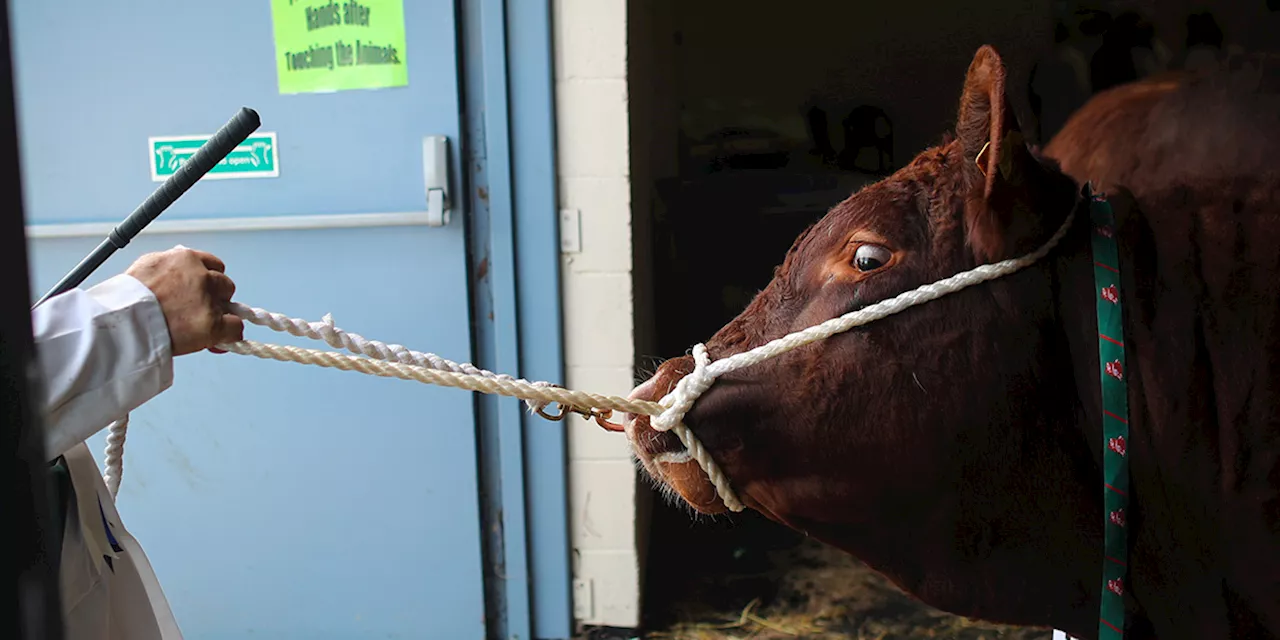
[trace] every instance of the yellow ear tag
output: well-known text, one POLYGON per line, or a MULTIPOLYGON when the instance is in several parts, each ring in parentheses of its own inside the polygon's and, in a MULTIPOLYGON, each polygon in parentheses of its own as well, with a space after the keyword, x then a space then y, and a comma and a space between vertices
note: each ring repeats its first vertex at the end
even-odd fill
POLYGON ((1012 161, 1014 145, 1025 145, 1023 136, 1018 130, 1012 130, 1003 139, 1001 146, 1001 158, 999 164, 999 170, 1002 176, 1006 180, 1010 180, 1013 173, 1013 161, 1012 161))
POLYGON ((990 142, 988 139, 975 157, 974 163, 981 174, 985 177, 987 173, 984 164, 984 157, 990 146, 990 142))

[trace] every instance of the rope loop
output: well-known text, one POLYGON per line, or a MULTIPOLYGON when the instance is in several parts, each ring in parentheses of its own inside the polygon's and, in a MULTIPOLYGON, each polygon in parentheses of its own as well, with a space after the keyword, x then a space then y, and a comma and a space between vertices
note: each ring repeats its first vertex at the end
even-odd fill
POLYGON ((705 344, 699 343, 692 348, 695 365, 694 371, 681 379, 671 393, 660 403, 667 407, 660 415, 651 419, 650 424, 656 431, 667 431, 680 424, 697 399, 715 382, 717 375, 709 370, 710 360, 705 344))

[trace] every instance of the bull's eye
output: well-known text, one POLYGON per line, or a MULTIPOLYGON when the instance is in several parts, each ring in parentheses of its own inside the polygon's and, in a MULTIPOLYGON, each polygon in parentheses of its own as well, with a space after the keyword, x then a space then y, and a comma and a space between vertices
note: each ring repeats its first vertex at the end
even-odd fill
POLYGON ((882 246, 873 244, 862 244, 856 249, 854 257, 854 265, 859 271, 866 272, 873 271, 882 267, 888 263, 892 257, 892 252, 888 249, 882 246))

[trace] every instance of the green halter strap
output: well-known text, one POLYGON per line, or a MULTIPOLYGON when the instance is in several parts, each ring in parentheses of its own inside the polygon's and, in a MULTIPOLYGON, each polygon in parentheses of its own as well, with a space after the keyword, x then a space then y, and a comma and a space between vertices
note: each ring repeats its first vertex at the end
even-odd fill
POLYGON ((1104 550, 1099 630, 1099 640, 1123 639, 1125 618, 1124 594, 1128 557, 1126 512, 1129 488, 1129 473, 1127 455, 1128 425, 1128 405, 1119 264, 1114 213, 1104 194, 1095 194, 1090 184, 1088 189, 1092 226, 1092 248, 1095 287, 1098 292, 1096 300, 1102 407, 1103 461, 1104 550))

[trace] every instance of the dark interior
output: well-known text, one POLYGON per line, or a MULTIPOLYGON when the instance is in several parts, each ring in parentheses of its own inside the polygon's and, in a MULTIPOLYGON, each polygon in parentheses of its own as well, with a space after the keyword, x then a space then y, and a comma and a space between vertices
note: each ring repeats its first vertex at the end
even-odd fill
MULTIPOLYGON (((768 281, 798 233, 864 184, 886 177, 952 128, 964 73, 979 45, 994 44, 1008 67, 1010 97, 1031 143, 1050 138, 1073 109, 1098 90, 1167 69, 1194 67, 1235 51, 1280 50, 1280 0, 1079 2, 996 0, 980 3, 932 2, 857 3, 835 0, 782 7, 771 0, 630 2, 629 39, 638 368, 643 378, 661 360, 683 354, 735 316, 768 281)), ((770 552, 800 544, 802 537, 751 512, 715 519, 697 518, 649 493, 640 517, 646 628, 664 629, 694 602, 713 608, 741 609, 751 597, 771 598, 771 582, 789 569, 772 560, 770 552), (742 588, 706 589, 708 582, 742 588)))

